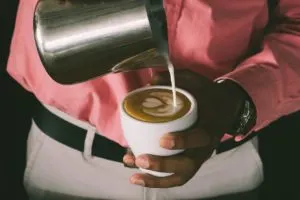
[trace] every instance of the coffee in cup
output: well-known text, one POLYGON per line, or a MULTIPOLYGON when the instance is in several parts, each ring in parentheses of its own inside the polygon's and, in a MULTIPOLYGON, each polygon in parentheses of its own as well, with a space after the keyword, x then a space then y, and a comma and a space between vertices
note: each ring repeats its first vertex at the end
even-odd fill
MULTIPOLYGON (((197 121, 197 104, 195 99, 191 94, 184 90, 176 88, 176 106, 173 105, 172 87, 168 86, 149 86, 132 91, 125 97, 121 104, 121 122, 124 135, 133 153, 136 157, 143 154, 148 154, 160 156, 168 156, 177 154, 185 150, 184 149, 178 150, 171 150, 160 147, 160 139, 164 134, 174 132, 186 130, 192 126, 197 121)), ((171 175, 173 173, 159 172, 144 169, 139 169, 142 171, 160 177, 171 175)))
POLYGON ((173 95, 171 89, 157 88, 150 88, 152 89, 143 90, 127 96, 124 100, 123 107, 126 113, 132 117, 138 120, 146 122, 155 123, 161 123, 166 122, 173 121, 182 117, 189 111, 191 107, 191 103, 189 99, 183 94, 177 91, 176 94, 177 98, 175 107, 173 104, 173 95))

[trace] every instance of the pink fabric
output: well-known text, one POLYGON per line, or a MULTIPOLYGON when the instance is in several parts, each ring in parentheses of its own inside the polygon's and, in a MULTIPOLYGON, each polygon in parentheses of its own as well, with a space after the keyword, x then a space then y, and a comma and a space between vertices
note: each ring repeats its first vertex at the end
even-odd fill
MULTIPOLYGON (((249 0, 245 1, 235 0, 228 1, 212 0, 208 1, 190 0, 165 0, 165 6, 167 15, 169 34, 171 57, 176 66, 185 67, 202 74, 212 79, 227 78, 239 83, 251 96, 257 108, 257 124, 253 130, 257 131, 280 117, 291 113, 300 109, 300 0, 281 0, 277 12, 278 22, 273 32, 263 39, 263 29, 267 22, 267 8, 266 1, 258 0, 249 0), (257 54, 249 56, 251 50, 261 47, 257 54)), ((33 25, 32 21, 36 0, 20 0, 15 29, 8 66, 8 72, 25 88, 34 93, 41 102, 51 105, 77 118, 92 123, 106 137, 123 145, 127 145, 120 127, 118 103, 129 91, 144 86, 151 78, 151 70, 145 70, 123 74, 113 74, 87 81, 83 83, 72 85, 61 85, 53 81, 46 73, 39 59, 33 38, 33 25)))

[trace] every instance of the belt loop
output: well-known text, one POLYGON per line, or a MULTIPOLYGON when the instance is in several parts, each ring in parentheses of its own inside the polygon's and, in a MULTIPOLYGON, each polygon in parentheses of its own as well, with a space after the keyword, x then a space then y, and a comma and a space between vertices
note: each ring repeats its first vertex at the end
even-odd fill
POLYGON ((90 127, 87 131, 86 137, 84 143, 84 147, 83 156, 86 161, 90 161, 91 160, 93 156, 92 155, 92 148, 96 132, 96 128, 92 127, 90 127))

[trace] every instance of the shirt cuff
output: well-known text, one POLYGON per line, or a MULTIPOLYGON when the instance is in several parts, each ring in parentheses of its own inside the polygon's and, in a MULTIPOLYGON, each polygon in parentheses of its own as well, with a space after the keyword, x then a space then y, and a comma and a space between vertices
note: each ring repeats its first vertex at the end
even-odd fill
POLYGON ((238 141, 242 140, 254 131, 257 131, 265 127, 272 122, 272 119, 276 118, 276 111, 278 104, 278 82, 275 76, 272 71, 268 69, 268 66, 262 65, 248 65, 246 66, 241 66, 237 68, 233 71, 223 76, 218 78, 216 81, 223 79, 227 79, 233 81, 238 84, 246 91, 252 100, 256 108, 256 124, 246 135, 242 136, 236 136, 234 140, 238 141))

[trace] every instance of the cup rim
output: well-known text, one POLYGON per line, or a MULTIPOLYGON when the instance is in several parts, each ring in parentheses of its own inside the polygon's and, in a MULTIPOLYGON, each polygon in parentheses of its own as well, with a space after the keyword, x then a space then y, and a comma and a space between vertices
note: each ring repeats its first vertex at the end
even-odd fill
POLYGON ((170 86, 156 85, 154 86, 147 86, 136 89, 128 93, 123 99, 121 103, 121 109, 122 113, 133 120, 134 120, 141 123, 150 124, 158 124, 163 125, 173 123, 183 119, 181 118, 185 118, 192 114, 195 109, 197 109, 197 102, 194 96, 190 94, 190 93, 183 89, 179 88, 176 87, 176 91, 181 93, 186 96, 189 100, 191 104, 191 106, 189 110, 186 114, 181 117, 170 121, 164 122, 152 122, 142 121, 135 118, 130 115, 125 111, 124 106, 124 101, 126 98, 127 97, 136 93, 139 92, 149 89, 149 88, 154 89, 167 89, 172 90, 172 87, 170 86))

